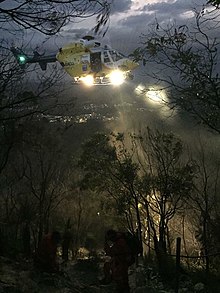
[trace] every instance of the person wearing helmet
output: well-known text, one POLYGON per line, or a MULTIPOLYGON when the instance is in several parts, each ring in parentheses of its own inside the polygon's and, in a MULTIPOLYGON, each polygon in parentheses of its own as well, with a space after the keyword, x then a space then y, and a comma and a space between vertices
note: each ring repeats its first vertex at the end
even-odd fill
POLYGON ((107 255, 111 257, 111 261, 104 263, 104 279, 99 282, 102 284, 107 284, 114 280, 116 286, 116 292, 125 293, 129 293, 130 291, 129 283, 128 278, 128 270, 130 263, 131 252, 123 233, 118 232, 112 229, 111 229, 106 232, 105 239, 104 249, 107 255))

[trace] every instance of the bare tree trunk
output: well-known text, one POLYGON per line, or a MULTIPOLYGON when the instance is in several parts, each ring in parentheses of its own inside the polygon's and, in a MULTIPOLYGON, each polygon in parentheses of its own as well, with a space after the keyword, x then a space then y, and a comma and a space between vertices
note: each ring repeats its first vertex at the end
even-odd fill
POLYGON ((133 191, 134 195, 135 202, 136 214, 137 219, 138 231, 138 237, 140 241, 141 247, 141 256, 143 256, 143 248, 142 233, 142 226, 141 221, 140 214, 138 206, 138 201, 137 196, 133 191))

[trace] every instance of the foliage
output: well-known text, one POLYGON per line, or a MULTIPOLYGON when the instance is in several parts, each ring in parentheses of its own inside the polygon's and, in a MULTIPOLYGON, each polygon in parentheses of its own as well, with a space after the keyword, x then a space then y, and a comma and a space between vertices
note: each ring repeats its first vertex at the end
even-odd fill
POLYGON ((115 189, 114 182, 116 185, 116 182, 120 184, 117 189, 120 194, 120 188, 123 189, 129 184, 135 180, 136 168, 128 154, 126 155, 124 154, 122 149, 117 148, 116 143, 118 142, 117 140, 113 141, 114 136, 108 136, 104 134, 98 133, 92 137, 89 141, 84 144, 83 148, 84 150, 79 163, 83 168, 86 173, 85 179, 87 179, 90 187, 94 184, 100 190, 106 190, 106 188, 109 188, 109 193, 111 188, 115 189))
POLYGON ((109 18, 111 1, 106 0, 102 1, 94 0, 92 1, 88 0, 84 1, 80 0, 67 0, 51 1, 33 0, 31 1, 27 0, 23 1, 20 0, 16 1, 10 1, 9 6, 7 1, 1 1, 0 14, 0 22, 3 24, 8 24, 6 26, 2 25, 2 30, 10 30, 16 28, 16 30, 25 29, 33 29, 38 31, 47 35, 53 35, 60 31, 63 26, 70 22, 73 22, 80 18, 87 18, 96 15, 97 17, 97 22, 95 28, 95 32, 99 31, 102 26, 105 26, 109 18))
POLYGON ((158 260, 160 265, 164 265, 164 262, 168 259, 164 256, 171 250, 170 243, 170 233, 172 233, 170 225, 171 220, 177 216, 180 211, 182 211, 188 198, 191 193, 193 185, 193 180, 194 172, 192 162, 188 161, 188 162, 183 159, 183 145, 180 139, 171 133, 162 133, 158 130, 154 131, 148 128, 147 131, 143 133, 136 138, 136 144, 138 151, 143 174, 139 186, 140 202, 142 205, 144 215, 147 219, 147 223, 144 226, 148 235, 146 238, 147 245, 151 246, 151 240, 153 240, 158 260))
MULTIPOLYGON (((43 233, 48 231, 52 225, 51 219, 54 211, 64 198, 66 193, 66 172, 69 170, 66 167, 66 155, 61 152, 62 146, 60 139, 61 134, 51 127, 50 132, 48 128, 49 125, 38 121, 29 121, 28 125, 24 119, 23 123, 20 119, 20 124, 14 129, 15 136, 8 160, 7 164, 1 174, 1 202, 2 208, 0 221, 6 225, 11 225, 18 229, 22 230, 25 223, 30 227, 36 240, 40 239, 43 233)), ((19 235, 17 230, 15 235, 19 235)))
MULTIPOLYGON (((88 188, 94 188, 106 193, 116 200, 119 207, 118 211, 126 216, 127 221, 131 213, 133 207, 137 217, 140 221, 147 218, 149 228, 145 227, 155 241, 155 247, 160 243, 166 251, 166 242, 168 238, 168 223, 183 206, 185 201, 192 189, 193 168, 190 164, 181 162, 183 147, 181 141, 172 134, 166 134, 149 130, 141 136, 130 136, 133 147, 127 148, 125 142, 125 135, 121 134, 117 134, 108 136, 103 134, 97 134, 84 144, 80 161, 80 165, 85 173, 84 186, 88 188)), ((143 220, 140 226, 144 227, 143 220)))
MULTIPOLYGON (((137 206, 138 202, 135 187, 136 182, 138 179, 138 166, 132 159, 132 152, 128 152, 124 144, 124 137, 120 134, 116 134, 106 135, 99 132, 83 145, 83 148, 79 163, 85 175, 81 185, 85 188, 91 188, 104 193, 115 201, 119 215, 123 215, 127 222, 128 227, 133 233, 134 229, 134 215, 138 218, 139 211, 137 206), (131 213, 133 208, 135 212, 131 213)), ((136 220, 140 223, 140 218, 136 220)))
POLYGON ((202 265, 205 266, 208 272, 213 263, 217 259, 213 259, 212 255, 219 252, 220 243, 216 233, 216 227, 218 227, 219 199, 218 200, 219 180, 219 169, 220 167, 217 155, 210 151, 205 153, 205 147, 209 148, 208 147, 208 143, 200 140, 196 147, 197 161, 197 168, 196 177, 194 180, 194 193, 190 196, 188 206, 192 205, 192 209, 194 213, 194 217, 190 218, 196 220, 196 238, 199 243, 200 251, 204 256, 204 260, 202 265))
POLYGON ((206 3, 211 4, 217 7, 218 8, 220 4, 220 1, 218 0, 210 0, 206 3))
MULTIPOLYGON (((155 79, 167 93, 168 99, 163 101, 168 104, 171 108, 180 108, 194 116, 200 124, 201 123, 220 134, 220 118, 219 114, 220 110, 219 100, 220 92, 220 80, 218 72, 219 60, 219 41, 217 37, 219 28, 219 10, 215 10, 207 11, 204 6, 202 11, 195 11, 195 23, 193 28, 183 25, 179 26, 175 24, 169 25, 165 27, 156 22, 156 24, 148 34, 143 34, 141 37, 142 46, 136 49, 133 56, 138 60, 143 60, 144 64, 148 69, 153 68, 145 75, 149 75, 155 79)), ((149 90, 146 88, 144 92, 149 90)))

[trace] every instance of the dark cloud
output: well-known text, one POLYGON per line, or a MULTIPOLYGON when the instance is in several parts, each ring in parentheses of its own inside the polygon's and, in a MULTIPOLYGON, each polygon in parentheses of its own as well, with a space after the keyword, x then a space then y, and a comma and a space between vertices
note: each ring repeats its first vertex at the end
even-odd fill
POLYGON ((82 28, 69 28, 68 30, 64 30, 63 33, 67 39, 77 39, 82 38, 82 35, 83 37, 86 33, 87 34, 88 29, 82 28))
POLYGON ((143 28, 149 24, 155 16, 155 14, 152 15, 152 14, 141 13, 140 15, 133 15, 129 17, 125 18, 119 22, 120 25, 128 28, 136 30, 136 28, 143 28))
POLYGON ((131 0, 115 0, 112 5, 111 10, 111 14, 119 13, 120 12, 124 12, 128 10, 131 6, 132 2, 131 0))
POLYGON ((125 17, 118 22, 118 24, 123 32, 127 32, 129 40, 131 39, 131 35, 145 33, 149 28, 155 22, 156 18, 159 23, 163 22, 167 22, 174 21, 180 24, 186 24, 189 20, 183 17, 185 13, 191 11, 196 8, 201 9, 203 4, 206 0, 200 1, 199 5, 195 2, 190 0, 181 1, 183 0, 178 0, 172 3, 168 2, 164 2, 149 4, 149 3, 138 10, 139 11, 135 10, 136 14, 131 14, 125 17))

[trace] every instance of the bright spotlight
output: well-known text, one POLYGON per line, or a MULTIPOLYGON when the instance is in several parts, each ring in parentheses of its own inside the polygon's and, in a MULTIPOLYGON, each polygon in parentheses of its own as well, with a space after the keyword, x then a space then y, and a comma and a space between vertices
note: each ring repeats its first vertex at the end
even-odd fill
POLYGON ((162 98, 160 92, 156 90, 148 90, 146 94, 148 98, 155 102, 161 102, 162 100, 162 98))
POLYGON ((141 84, 140 84, 135 88, 135 92, 138 94, 142 94, 144 92, 145 88, 145 86, 141 84))
POLYGON ((113 85, 121 85, 123 83, 125 79, 124 75, 122 71, 117 70, 112 72, 111 72, 110 76, 110 80, 113 85))
POLYGON ((92 75, 88 75, 84 77, 83 76, 82 81, 88 86, 92 86, 94 83, 94 79, 92 75))

